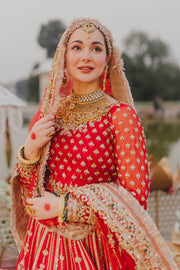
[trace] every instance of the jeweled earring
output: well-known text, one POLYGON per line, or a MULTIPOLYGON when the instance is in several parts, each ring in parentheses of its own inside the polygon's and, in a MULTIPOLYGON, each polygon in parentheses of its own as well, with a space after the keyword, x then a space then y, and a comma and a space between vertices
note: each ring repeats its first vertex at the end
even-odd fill
POLYGON ((105 93, 106 89, 106 85, 107 75, 108 69, 108 65, 106 65, 104 72, 103 85, 103 90, 105 93))
POLYGON ((66 71, 64 71, 64 73, 62 85, 63 88, 66 88, 68 84, 69 79, 66 71))

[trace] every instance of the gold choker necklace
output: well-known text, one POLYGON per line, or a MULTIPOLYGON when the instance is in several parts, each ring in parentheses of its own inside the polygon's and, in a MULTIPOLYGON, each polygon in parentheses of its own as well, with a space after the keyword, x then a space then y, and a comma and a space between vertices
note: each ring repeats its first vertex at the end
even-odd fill
POLYGON ((89 94, 81 95, 76 95, 72 92, 71 96, 68 97, 65 101, 62 107, 60 105, 56 113, 59 129, 60 130, 62 135, 70 130, 76 131, 78 129, 88 130, 87 129, 87 123, 90 122, 97 121, 101 119, 102 115, 106 115, 109 110, 117 101, 103 92, 102 90, 98 90, 94 92, 89 94))
POLYGON ((74 90, 73 89, 70 97, 70 101, 74 103, 81 104, 87 104, 91 103, 100 99, 104 96, 104 92, 100 89, 98 89, 98 90, 91 93, 81 95, 75 94, 74 90))

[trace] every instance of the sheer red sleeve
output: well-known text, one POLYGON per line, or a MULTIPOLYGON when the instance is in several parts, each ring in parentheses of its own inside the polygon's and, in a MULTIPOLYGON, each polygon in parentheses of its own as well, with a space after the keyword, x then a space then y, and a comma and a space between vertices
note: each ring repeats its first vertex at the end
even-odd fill
POLYGON ((118 174, 117 183, 121 185, 131 193, 139 202, 146 210, 147 206, 147 201, 149 190, 149 177, 147 155, 144 132, 138 116, 133 108, 128 105, 122 103, 111 112, 111 119, 112 123, 111 127, 114 135, 114 143, 115 151, 116 163, 118 174))
POLYGON ((32 165, 26 165, 18 161, 17 164, 17 166, 19 174, 19 179, 21 187, 22 195, 22 196, 26 198, 27 197, 31 197, 33 196, 34 188, 35 184, 37 180, 37 170, 38 164, 32 165))

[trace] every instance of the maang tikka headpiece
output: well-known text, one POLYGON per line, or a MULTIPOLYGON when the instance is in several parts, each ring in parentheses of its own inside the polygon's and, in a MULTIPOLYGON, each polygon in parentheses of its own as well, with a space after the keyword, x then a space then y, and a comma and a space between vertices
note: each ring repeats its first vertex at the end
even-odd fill
POLYGON ((87 22, 87 24, 86 22, 82 28, 84 32, 85 31, 87 34, 87 38, 91 37, 89 35, 89 33, 93 33, 96 29, 95 25, 91 22, 87 22))

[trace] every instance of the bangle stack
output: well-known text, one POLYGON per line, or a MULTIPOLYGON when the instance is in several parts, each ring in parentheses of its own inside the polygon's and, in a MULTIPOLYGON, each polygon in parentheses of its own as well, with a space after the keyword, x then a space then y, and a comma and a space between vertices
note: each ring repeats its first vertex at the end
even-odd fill
POLYGON ((63 214, 64 222, 67 223, 68 223, 68 207, 69 193, 66 193, 65 196, 64 211, 64 216, 63 214))
POLYGON ((61 225, 62 224, 64 220, 63 217, 64 209, 65 195, 62 194, 60 197, 59 202, 59 208, 58 219, 58 223, 61 225))
POLYGON ((24 157, 24 146, 26 145, 22 145, 19 149, 17 155, 17 159, 22 163, 25 165, 34 165, 38 163, 41 157, 41 153, 39 153, 37 157, 33 160, 26 160, 24 157))
POLYGON ((63 194, 60 196, 59 203, 59 208, 58 219, 58 223, 61 225, 63 222, 68 223, 68 207, 69 193, 65 193, 67 194, 63 194))

